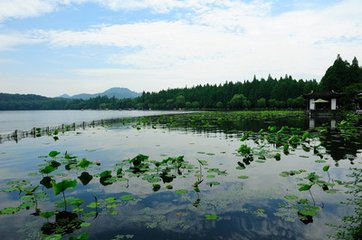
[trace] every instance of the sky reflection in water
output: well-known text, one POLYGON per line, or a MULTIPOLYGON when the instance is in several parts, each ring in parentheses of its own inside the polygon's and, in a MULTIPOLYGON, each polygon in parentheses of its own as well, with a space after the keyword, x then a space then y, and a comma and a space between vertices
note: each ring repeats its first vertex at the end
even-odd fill
MULTIPOLYGON (((92 224, 75 232, 76 236, 85 231, 89 233, 91 239, 158 239, 328 239, 327 235, 332 233, 333 229, 325 224, 339 224, 342 216, 351 213, 352 209, 339 203, 347 198, 342 191, 330 195, 317 188, 312 188, 312 197, 309 192, 299 192, 296 177, 279 177, 280 172, 301 169, 316 173, 328 180, 327 173, 322 171, 322 167, 327 164, 331 165, 329 173, 331 178, 345 179, 351 165, 350 159, 339 160, 337 168, 331 156, 327 154, 325 158, 326 163, 316 163, 317 158, 299 148, 287 156, 283 156, 281 161, 267 159, 264 163, 254 161, 243 170, 236 170, 237 162, 243 159, 235 154, 241 143, 237 131, 226 133, 222 131, 206 131, 187 129, 170 130, 159 126, 155 129, 145 126, 140 131, 130 125, 115 125, 117 126, 89 128, 78 133, 68 132, 59 136, 60 140, 55 142, 51 137, 43 137, 32 139, 24 139, 18 143, 6 142, 0 145, 0 181, 16 178, 27 178, 38 182, 42 176, 28 177, 27 173, 37 171, 38 165, 44 161, 37 156, 47 155, 52 150, 70 153, 89 160, 101 162, 101 166, 93 166, 89 172, 99 172, 113 169, 121 160, 130 159, 141 153, 159 161, 169 157, 183 156, 186 161, 198 167, 198 159, 207 161, 209 165, 203 167, 204 179, 200 186, 200 192, 195 192, 192 187, 197 178, 194 174, 177 176, 171 183, 173 190, 166 189, 166 184, 160 183, 161 189, 157 192, 153 192, 151 183, 136 177, 130 178, 128 182, 117 182, 111 185, 101 186, 96 178, 87 186, 78 185, 75 189, 67 191, 68 196, 78 196, 85 200, 84 207, 93 201, 95 196, 101 200, 114 196, 117 200, 117 208, 107 208, 105 204, 99 207, 99 214, 97 218, 82 218, 92 224), (321 209, 311 224, 304 224, 298 219, 297 210, 291 207, 294 203, 283 198, 287 195, 294 195, 314 201, 321 209), (135 201, 119 202, 120 196, 131 194, 135 197, 135 201), (207 171, 213 167, 227 172, 226 177, 207 171), (205 214, 217 214, 217 220, 206 220, 205 214), (187 194, 175 194, 176 189, 188 189, 187 194), (209 184, 218 181, 220 185, 209 184)), ((48 220, 29 215, 33 210, 29 210, 12 215, 1 216, 0 235, 2 239, 27 238, 37 238, 42 225, 48 220)), ((0 208, 14 206, 18 203, 16 194, 0 193, 0 208)), ((55 208, 51 201, 61 199, 61 195, 54 197, 51 190, 46 190, 52 195, 49 201, 42 202, 38 205, 44 209, 61 211, 62 208, 55 208)), ((362 164, 360 148, 354 151, 354 164, 362 164)), ((74 176, 80 175, 81 171, 77 171, 74 176)))

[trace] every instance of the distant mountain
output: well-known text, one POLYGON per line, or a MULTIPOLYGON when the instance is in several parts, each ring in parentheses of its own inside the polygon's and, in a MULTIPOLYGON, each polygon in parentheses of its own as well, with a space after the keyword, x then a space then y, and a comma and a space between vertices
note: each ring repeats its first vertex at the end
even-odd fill
MULTIPOLYGON (((0 110, 33 110, 46 109, 50 109, 48 108, 43 108, 43 105, 44 106, 52 100, 52 98, 50 98, 38 95, 32 94, 16 94, 0 93, 0 110)), ((54 108, 58 106, 53 105, 54 108)))
POLYGON ((111 88, 101 93, 91 94, 84 93, 71 96, 67 94, 62 94, 64 95, 59 96, 60 98, 79 99, 88 100, 86 99, 94 98, 98 96, 106 96, 110 98, 114 97, 118 99, 130 98, 134 98, 142 95, 139 93, 132 91, 127 88, 113 87, 115 88, 111 88))
POLYGON ((71 98, 71 96, 67 94, 62 94, 64 95, 59 96, 59 98, 71 98))

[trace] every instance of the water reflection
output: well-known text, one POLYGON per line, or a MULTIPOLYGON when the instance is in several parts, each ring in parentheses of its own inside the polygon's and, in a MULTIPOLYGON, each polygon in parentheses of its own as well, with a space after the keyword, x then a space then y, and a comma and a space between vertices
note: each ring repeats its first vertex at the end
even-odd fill
POLYGON ((309 117, 309 129, 312 130, 314 129, 318 126, 324 126, 328 125, 329 129, 333 130, 337 128, 336 127, 337 120, 333 118, 315 118, 309 117))
MULTIPOLYGON (((142 124, 141 128, 120 125, 116 125, 106 128, 89 129, 79 134, 68 133, 60 136, 60 140, 55 142, 50 138, 38 138, 17 144, 13 143, 0 146, 0 152, 7 152, 0 156, 0 164, 15 173, 20 168, 21 177, 29 180, 29 184, 37 184, 44 179, 43 184, 33 192, 45 192, 48 196, 41 200, 40 195, 36 195, 38 200, 37 205, 30 197, 20 198, 29 194, 13 192, 10 198, 8 193, 0 191, 0 199, 8 199, 0 202, 0 209, 17 206, 25 201, 31 210, 22 210, 15 214, 1 216, 0 237, 4 239, 22 238, 47 234, 66 234, 66 238, 88 232, 92 239, 325 239, 329 229, 327 223, 338 223, 342 212, 348 212, 352 209, 339 204, 348 197, 343 193, 343 187, 335 182, 345 180, 350 165, 344 163, 337 167, 333 167, 334 153, 329 151, 341 151, 337 147, 348 145, 347 139, 343 142, 332 141, 337 137, 341 137, 334 131, 327 131, 324 138, 311 140, 312 145, 321 143, 320 153, 324 156, 321 163, 315 163, 317 158, 312 149, 300 146, 295 149, 290 148, 288 154, 281 153, 281 159, 268 158, 260 159, 255 155, 255 159, 243 169, 238 168, 238 162, 243 162, 243 157, 237 155, 236 151, 240 146, 240 129, 245 128, 252 129, 254 120, 257 129, 266 128, 266 123, 255 119, 230 121, 216 120, 220 122, 220 126, 200 121, 192 126, 181 126, 174 122, 170 125, 157 123, 142 124), (64 202, 61 194, 54 196, 52 179, 57 183, 64 179, 75 179, 78 183, 75 188, 66 189, 67 208, 54 202, 64 202), (335 193, 328 193, 316 184, 308 191, 298 191, 302 184, 309 184, 310 178, 305 178, 313 172, 320 176, 319 180, 334 184, 335 193), (52 150, 59 150, 63 156, 67 152, 70 156, 57 159, 62 165, 53 172, 47 173, 48 167, 57 165, 35 157, 39 155, 45 155, 52 150), (320 208, 308 225, 301 221, 297 212, 307 205, 320 208), (15 221, 34 223, 25 233, 15 221), (306 171, 285 177, 279 175, 284 171, 291 172, 301 169, 306 171), (45 174, 27 175, 23 173, 33 172, 42 169, 45 174), (38 215, 52 212, 51 217, 45 218, 38 215), (73 154, 79 156, 76 163, 71 161, 73 154), (331 170, 323 171, 326 165, 330 166, 331 170), (92 164, 88 164, 83 158, 88 159, 92 164), (227 126, 233 123, 233 129, 227 126), (330 142, 337 145, 330 147, 330 142)), ((285 125, 280 119, 269 119, 268 124, 285 125)), ((278 151, 272 143, 267 149, 269 153, 274 155, 278 151)), ((305 119, 297 119, 294 125, 303 128, 305 119)), ((4 177, 12 179, 12 174, 0 175, 3 182, 8 181, 4 177)), ((31 186, 21 184, 27 192, 32 192, 31 186)), ((357 137, 355 149, 361 149, 360 141, 357 137)), ((361 160, 357 151, 354 162, 361 160)), ((257 147, 251 140, 247 140, 247 144, 257 147)), ((350 154, 353 150, 347 149, 345 154, 350 154)))

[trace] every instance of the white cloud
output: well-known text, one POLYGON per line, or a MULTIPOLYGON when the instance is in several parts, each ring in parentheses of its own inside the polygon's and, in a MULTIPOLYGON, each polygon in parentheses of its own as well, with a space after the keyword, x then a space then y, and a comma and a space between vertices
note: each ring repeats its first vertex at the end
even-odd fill
POLYGON ((11 32, 12 33, 0 34, 0 51, 9 50, 16 46, 20 45, 29 44, 34 44, 42 42, 43 40, 40 39, 36 37, 37 38, 35 38, 28 34, 23 34, 11 32))
POLYGON ((110 9, 115 11, 122 10, 131 10, 150 9, 155 12, 162 13, 166 13, 174 9, 187 9, 197 11, 203 11, 209 9, 210 7, 221 6, 229 6, 236 1, 228 0, 93 0, 96 2, 110 9))
POLYGON ((41 14, 46 13, 53 11, 54 7, 53 3, 49 1, 35 0, 29 0, 25 1, 21 0, 10 0, 12 1, 5 0, 1 0, 0 3, 0 21, 4 20, 4 19, 12 17, 17 18, 23 18, 33 16, 37 16, 41 14))
MULTIPOLYGON (((24 44, 28 40, 32 42, 46 42, 56 48, 80 47, 89 45, 98 46, 112 46, 120 49, 110 55, 108 60, 112 67, 106 68, 88 68, 78 69, 74 73, 77 77, 90 79, 95 86, 116 84, 130 87, 136 90, 158 90, 164 88, 189 86, 202 83, 218 83, 227 80, 238 81, 236 80, 251 79, 255 73, 258 77, 265 77, 270 73, 276 77, 290 74, 298 78, 319 78, 339 52, 344 58, 351 59, 355 55, 362 60, 361 44, 362 38, 362 2, 358 0, 347 0, 325 8, 316 10, 296 10, 276 15, 271 15, 272 3, 264 1, 253 1, 248 3, 229 0, 188 0, 184 1, 174 0, 142 0, 138 1, 122 0, 65 0, 61 1, 52 1, 49 7, 37 12, 53 11, 57 6, 88 1, 96 2, 115 11, 122 10, 151 9, 156 12, 167 12, 176 8, 191 9, 194 14, 181 16, 177 21, 159 21, 138 22, 126 24, 99 25, 83 31, 55 30, 46 31, 42 30, 28 32, 23 37, 16 35, 0 35, 0 49, 19 44, 24 44)), ((28 0, 35 5, 43 0, 28 0)))
MULTIPOLYGON (((271 73, 276 75, 288 73, 297 74, 301 72, 310 72, 310 76, 323 74, 325 65, 319 65, 315 67, 316 62, 322 61, 326 64, 330 63, 337 53, 345 53, 349 58, 351 54, 358 54, 362 32, 360 25, 362 13, 362 4, 358 1, 347 1, 321 11, 304 10, 291 12, 275 16, 271 16, 267 14, 270 5, 262 2, 253 2, 249 4, 227 1, 223 1, 224 7, 210 10, 200 13, 189 21, 161 22, 151 22, 120 25, 103 26, 80 32, 64 31, 43 32, 53 45, 60 46, 80 46, 86 44, 116 46, 122 48, 140 48, 130 53, 115 54, 109 58, 111 62, 129 66, 139 69, 155 68, 178 71, 182 68, 186 71, 194 71, 196 75, 206 67, 219 70, 219 75, 234 73, 232 79, 249 78, 252 72, 259 74, 271 73), (334 42, 330 40, 343 36, 348 39, 356 39, 356 43, 334 42), (191 68, 195 63, 200 69, 191 68), (323 44, 329 39, 328 45, 323 44), (229 4, 231 8, 224 8, 229 4)), ((130 4, 135 1, 108 1, 107 4, 130 4)), ((140 1, 140 5, 147 5, 150 1, 140 1)), ((165 1, 176 5, 179 1, 165 1)), ((164 1, 152 1, 155 5, 164 1)), ((211 1, 197 1, 207 3, 211 1)))
POLYGON ((49 13, 55 11, 59 6, 73 4, 78 4, 86 2, 88 0, 0 0, 0 22, 1 22, 9 18, 23 18, 39 16, 43 14, 49 13))

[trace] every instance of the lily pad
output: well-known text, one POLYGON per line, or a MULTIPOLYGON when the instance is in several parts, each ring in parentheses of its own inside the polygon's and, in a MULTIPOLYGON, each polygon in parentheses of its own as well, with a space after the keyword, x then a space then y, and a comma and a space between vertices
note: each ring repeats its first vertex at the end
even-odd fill
POLYGON ((298 199, 298 197, 294 195, 287 195, 283 197, 287 200, 294 200, 298 199))
POLYGON ((246 176, 241 175, 243 176, 238 176, 239 179, 248 179, 250 177, 246 176))
POLYGON ((135 200, 134 196, 132 195, 124 195, 119 198, 123 201, 131 201, 135 200))
POLYGON ((58 183, 53 182, 53 186, 54 194, 57 195, 60 193, 65 191, 66 189, 73 188, 77 185, 77 181, 75 180, 70 179, 66 179, 58 183))
POLYGON ((188 190, 186 189, 179 189, 175 191, 175 193, 180 195, 185 194, 189 193, 188 192, 188 190))
POLYGON ((205 219, 208 220, 217 220, 219 218, 217 214, 205 214, 205 219))

